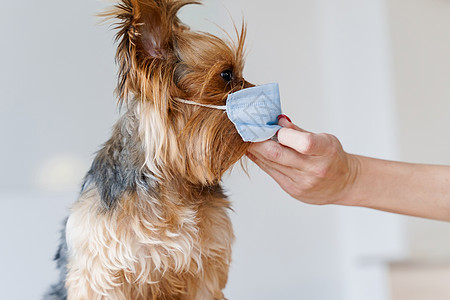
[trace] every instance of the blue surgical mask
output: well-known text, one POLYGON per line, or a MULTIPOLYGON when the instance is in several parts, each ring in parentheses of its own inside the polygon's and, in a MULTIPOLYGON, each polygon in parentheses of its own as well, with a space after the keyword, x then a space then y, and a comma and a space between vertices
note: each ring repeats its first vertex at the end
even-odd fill
POLYGON ((245 142, 261 142, 272 138, 282 127, 278 125, 278 117, 281 113, 281 109, 279 89, 278 83, 272 83, 241 90, 228 95, 225 106, 221 106, 202 104, 187 100, 177 99, 179 101, 185 103, 214 109, 218 109, 226 111, 228 117, 235 126, 239 134, 245 142))

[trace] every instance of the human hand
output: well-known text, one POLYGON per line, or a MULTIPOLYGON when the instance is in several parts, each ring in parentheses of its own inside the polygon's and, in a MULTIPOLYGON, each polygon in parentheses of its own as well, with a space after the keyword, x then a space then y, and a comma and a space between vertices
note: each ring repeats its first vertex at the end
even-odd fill
POLYGON ((279 119, 279 125, 284 127, 278 133, 278 143, 272 140, 254 144, 249 148, 247 156, 269 175, 291 196, 303 202, 313 204, 345 204, 352 186, 358 175, 358 158, 344 151, 340 142, 335 136, 323 133, 319 134, 308 132, 295 125, 285 116, 281 115, 279 119))

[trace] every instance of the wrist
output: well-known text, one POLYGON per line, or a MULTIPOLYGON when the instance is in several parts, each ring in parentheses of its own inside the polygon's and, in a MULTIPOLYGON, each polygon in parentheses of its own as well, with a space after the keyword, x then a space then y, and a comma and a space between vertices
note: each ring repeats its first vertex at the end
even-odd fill
POLYGON ((364 163, 363 161, 363 157, 356 155, 347 153, 347 160, 348 170, 346 175, 346 179, 343 186, 341 195, 338 200, 335 204, 343 205, 348 206, 361 206, 361 200, 360 189, 358 188, 361 184, 362 178, 362 172, 364 163))

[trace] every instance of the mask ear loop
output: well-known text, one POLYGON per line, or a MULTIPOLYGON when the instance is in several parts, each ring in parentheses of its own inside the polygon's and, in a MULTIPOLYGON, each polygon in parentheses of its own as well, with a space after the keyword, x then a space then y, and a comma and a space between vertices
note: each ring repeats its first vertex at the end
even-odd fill
POLYGON ((226 111, 226 105, 222 106, 212 105, 207 104, 203 104, 188 100, 177 98, 174 99, 180 102, 191 105, 195 105, 208 108, 217 109, 226 111))

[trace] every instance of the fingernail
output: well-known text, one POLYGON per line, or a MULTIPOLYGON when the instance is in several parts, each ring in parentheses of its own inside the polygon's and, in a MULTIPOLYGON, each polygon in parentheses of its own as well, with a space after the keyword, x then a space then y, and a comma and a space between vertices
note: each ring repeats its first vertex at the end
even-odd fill
POLYGON ((286 115, 284 114, 282 114, 278 116, 278 121, 283 118, 292 123, 291 119, 286 115))

